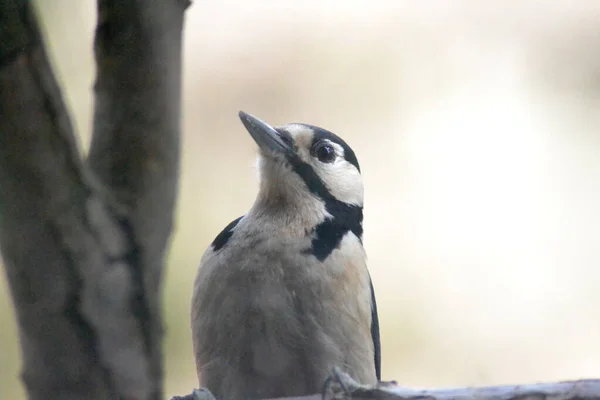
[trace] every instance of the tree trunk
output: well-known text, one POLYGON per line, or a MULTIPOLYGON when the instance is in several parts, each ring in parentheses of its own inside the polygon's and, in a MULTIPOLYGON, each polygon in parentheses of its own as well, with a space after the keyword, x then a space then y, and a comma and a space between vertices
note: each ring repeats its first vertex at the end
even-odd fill
POLYGON ((98 0, 98 26, 95 43, 97 72, 93 137, 88 159, 83 160, 78 150, 74 132, 57 83, 51 70, 35 16, 28 0, 0 0, 0 247, 17 315, 23 364, 23 379, 30 399, 162 399, 162 329, 160 305, 162 271, 172 225, 178 178, 179 158, 181 71, 181 38, 184 11, 188 3, 182 0, 98 0))

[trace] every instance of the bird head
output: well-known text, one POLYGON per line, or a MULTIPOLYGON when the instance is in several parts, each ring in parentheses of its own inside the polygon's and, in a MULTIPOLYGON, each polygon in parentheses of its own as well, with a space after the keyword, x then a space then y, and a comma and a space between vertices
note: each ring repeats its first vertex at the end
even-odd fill
POLYGON ((259 195, 259 201, 279 207, 290 205, 296 207, 311 206, 314 201, 324 205, 329 214, 335 213, 337 208, 363 208, 363 185, 358 161, 354 152, 345 141, 333 133, 321 128, 307 124, 293 123, 278 127, 274 127, 251 115, 240 111, 239 117, 259 148, 259 169, 261 185, 259 195))

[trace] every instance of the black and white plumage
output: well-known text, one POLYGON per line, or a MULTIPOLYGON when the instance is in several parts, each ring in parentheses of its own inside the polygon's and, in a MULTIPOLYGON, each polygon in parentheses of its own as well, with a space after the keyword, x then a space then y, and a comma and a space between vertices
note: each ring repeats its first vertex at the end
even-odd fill
POLYGON ((376 303, 362 244, 363 186, 359 164, 353 151, 341 138, 326 130, 306 124, 290 124, 276 128, 240 111, 241 120, 259 147, 260 190, 253 206, 247 214, 231 222, 215 239, 202 258, 194 286, 191 317, 194 351, 200 385, 209 389, 219 399, 252 399, 297 396, 318 393, 334 365, 339 367, 361 383, 370 384, 380 380, 380 346, 376 303))

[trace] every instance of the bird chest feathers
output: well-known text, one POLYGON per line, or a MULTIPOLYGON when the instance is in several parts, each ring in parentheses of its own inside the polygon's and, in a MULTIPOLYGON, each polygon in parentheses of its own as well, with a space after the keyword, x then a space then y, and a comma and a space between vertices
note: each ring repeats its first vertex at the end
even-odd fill
POLYGON ((240 113, 242 120, 260 148, 261 187, 256 202, 247 215, 232 222, 218 235, 203 256, 195 282, 192 303, 192 332, 199 382, 219 397, 230 399, 253 399, 316 394, 333 367, 340 367, 362 383, 375 383, 380 377, 379 335, 376 306, 362 243, 362 184, 358 163, 353 152, 344 141, 327 131, 308 125, 294 124, 276 129, 253 117, 240 113))

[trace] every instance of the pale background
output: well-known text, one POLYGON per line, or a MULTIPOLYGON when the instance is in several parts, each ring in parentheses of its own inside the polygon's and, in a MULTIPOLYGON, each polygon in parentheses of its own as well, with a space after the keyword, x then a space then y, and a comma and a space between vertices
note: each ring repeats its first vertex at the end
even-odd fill
MULTIPOLYGON (((196 0, 188 12, 185 33, 184 125, 182 177, 176 228, 167 270, 164 303, 166 326, 166 396, 186 393, 196 385, 188 319, 191 282, 203 250, 226 224, 249 209, 256 192, 255 146, 236 116, 240 108, 277 125, 294 121, 315 124, 339 133, 353 146, 361 162, 366 188, 365 244, 379 304, 383 347, 383 377, 406 385, 437 387, 546 381, 600 376, 600 2, 592 0, 414 1, 236 1, 196 0)), ((56 67, 85 149, 89 143, 93 66, 91 47, 95 22, 95 1, 38 0, 56 67)), ((21 399, 24 394, 18 379, 20 363, 12 306, 4 278, 0 280, 0 398, 21 399)))

